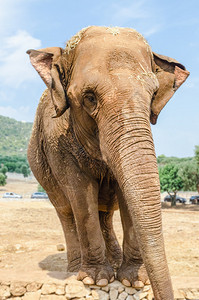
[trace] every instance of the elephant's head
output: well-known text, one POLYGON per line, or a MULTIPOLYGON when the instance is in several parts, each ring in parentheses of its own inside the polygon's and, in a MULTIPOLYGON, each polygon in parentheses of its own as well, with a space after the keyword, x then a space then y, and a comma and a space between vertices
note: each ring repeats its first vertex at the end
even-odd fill
POLYGON ((171 299, 171 288, 167 269, 161 232, 160 198, 159 181, 156 159, 150 125, 156 123, 159 113, 174 93, 186 79, 189 73, 182 64, 171 58, 153 53, 145 39, 133 29, 97 27, 89 27, 81 32, 69 42, 65 50, 58 48, 49 48, 37 51, 33 50, 28 51, 32 63, 50 90, 57 118, 69 108, 74 130, 78 140, 89 154, 105 161, 114 174, 127 204, 135 226, 142 255, 157 299, 171 299), (163 289, 165 297, 160 296, 163 289))

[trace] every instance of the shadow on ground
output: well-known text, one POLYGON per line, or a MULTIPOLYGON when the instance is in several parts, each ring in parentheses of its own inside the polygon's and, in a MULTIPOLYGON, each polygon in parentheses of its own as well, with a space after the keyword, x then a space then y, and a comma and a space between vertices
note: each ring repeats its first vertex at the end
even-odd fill
POLYGON ((162 209, 171 209, 175 210, 175 209, 179 210, 194 211, 199 211, 199 205, 187 204, 185 204, 177 203, 175 207, 171 207, 171 203, 163 202, 161 203, 162 209))
POLYGON ((43 270, 45 270, 49 271, 48 274, 51 277, 64 280, 65 279, 70 275, 70 277, 72 273, 70 273, 70 274, 66 272, 67 268, 67 256, 66 252, 62 252, 64 253, 59 253, 47 256, 44 260, 40 261, 38 265, 43 270))

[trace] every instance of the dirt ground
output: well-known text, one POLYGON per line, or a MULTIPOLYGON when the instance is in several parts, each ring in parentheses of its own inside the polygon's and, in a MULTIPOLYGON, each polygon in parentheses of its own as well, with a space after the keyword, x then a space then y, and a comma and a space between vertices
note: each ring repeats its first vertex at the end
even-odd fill
MULTIPOLYGON (((60 252, 56 249, 58 244, 65 244, 62 229, 57 216, 53 207, 49 201, 30 201, 30 194, 37 190, 37 183, 33 182, 9 180, 5 187, 0 187, 0 279, 9 280, 25 280, 45 277, 54 278, 62 276, 66 270, 67 261, 65 252, 60 252), (3 200, 1 197, 5 191, 11 191, 25 195, 27 197, 20 200, 3 200)), ((162 210, 163 218, 163 228, 165 240, 165 244, 169 267, 171 275, 178 283, 183 282, 192 282, 195 280, 199 285, 199 206, 193 205, 179 205, 175 210, 167 207, 162 210)), ((119 212, 115 212, 114 226, 120 244, 122 244, 122 231, 119 212)))

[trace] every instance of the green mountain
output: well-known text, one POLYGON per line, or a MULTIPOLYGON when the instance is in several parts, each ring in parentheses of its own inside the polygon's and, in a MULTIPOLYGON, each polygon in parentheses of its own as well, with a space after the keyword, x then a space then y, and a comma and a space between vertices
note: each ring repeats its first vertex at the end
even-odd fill
POLYGON ((8 117, 0 116, 0 155, 7 156, 11 156, 15 155, 20 156, 25 156, 27 151, 27 148, 32 128, 33 123, 17 121, 14 119, 8 117))

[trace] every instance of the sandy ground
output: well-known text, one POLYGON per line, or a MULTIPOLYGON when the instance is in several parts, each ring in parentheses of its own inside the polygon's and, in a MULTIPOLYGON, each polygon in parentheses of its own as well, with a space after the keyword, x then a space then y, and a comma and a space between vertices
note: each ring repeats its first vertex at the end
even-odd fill
MULTIPOLYGON (((0 187, 0 279, 7 280, 32 280, 48 278, 56 278, 60 279, 65 276, 67 262, 65 252, 59 252, 56 245, 65 243, 62 229, 57 216, 53 207, 48 201, 30 201, 30 194, 37 190, 37 183, 25 181, 27 182, 9 180, 5 187, 0 187), (13 200, 3 201, 1 195, 6 191, 11 191, 27 195, 21 200, 13 200)), ((185 287, 186 285, 193 285, 190 287, 199 287, 199 206, 193 205, 184 205, 179 204, 177 209, 164 208, 162 211, 163 215, 163 229, 164 233, 166 250, 170 272, 174 282, 180 287, 185 287)), ((120 244, 122 244, 122 232, 119 212, 115 212, 114 226, 120 244)))

